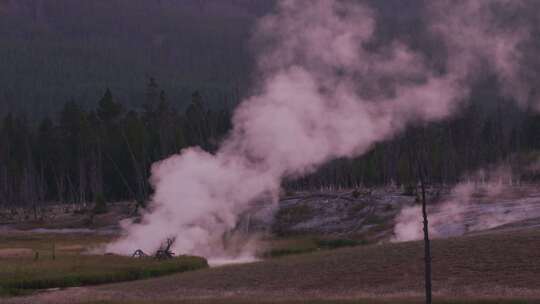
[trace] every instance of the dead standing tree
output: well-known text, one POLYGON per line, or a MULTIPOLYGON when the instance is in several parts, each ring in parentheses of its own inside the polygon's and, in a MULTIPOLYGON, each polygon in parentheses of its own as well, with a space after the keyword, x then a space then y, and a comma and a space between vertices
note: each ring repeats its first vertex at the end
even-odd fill
POLYGON ((413 143, 411 146, 413 150, 409 150, 411 165, 415 166, 417 184, 419 183, 421 193, 420 194, 420 198, 422 206, 423 229, 424 241, 425 284, 425 304, 432 304, 432 262, 431 247, 429 235, 429 226, 427 210, 426 183, 427 173, 427 169, 425 165, 427 161, 426 157, 427 157, 425 141, 425 127, 421 127, 411 132, 413 143))
POLYGON ((425 172, 423 168, 423 164, 419 161, 418 170, 418 175, 420 183, 421 192, 422 212, 423 223, 424 245, 425 276, 425 290, 426 304, 432 304, 432 281, 431 274, 432 276, 431 263, 432 258, 431 255, 431 248, 429 234, 429 227, 427 211, 426 195, 425 182, 425 172))
POLYGON ((167 238, 165 244, 163 245, 157 250, 155 254, 155 258, 159 260, 173 258, 175 254, 172 252, 171 248, 175 241, 175 238, 167 238))

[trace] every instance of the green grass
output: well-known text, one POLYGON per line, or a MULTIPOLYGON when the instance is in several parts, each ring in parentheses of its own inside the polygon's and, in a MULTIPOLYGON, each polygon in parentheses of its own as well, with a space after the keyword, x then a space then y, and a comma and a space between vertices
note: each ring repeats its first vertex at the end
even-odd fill
POLYGON ((316 241, 319 248, 326 249, 334 249, 344 247, 349 247, 361 245, 365 245, 368 243, 367 242, 363 240, 358 241, 360 240, 346 239, 339 238, 335 239, 317 239, 316 241))
POLYGON ((262 257, 267 258, 274 258, 291 255, 315 252, 321 250, 325 250, 362 245, 368 244, 362 240, 358 240, 338 238, 303 237, 297 237, 299 238, 278 239, 270 242, 270 248, 264 252, 263 251, 262 257))
POLYGON ((23 289, 36 289, 90 285, 114 282, 134 280, 207 267, 206 259, 189 256, 182 256, 161 262, 151 258, 140 259, 118 256, 93 256, 75 255, 73 256, 62 256, 54 260, 34 260, 26 258, 12 258, 0 260, 0 285, 7 293, 23 289))
POLYGON ((259 254, 260 257, 265 258, 276 258, 289 255, 313 252, 317 250, 317 245, 314 237, 290 237, 288 238, 272 238, 266 239, 262 241, 262 248, 264 248, 259 254))
POLYGON ((0 294, 7 295, 16 295, 22 293, 26 290, 36 289, 90 285, 114 282, 135 280, 208 267, 207 261, 203 258, 191 256, 180 256, 170 260, 160 261, 150 258, 137 259, 129 257, 110 255, 89 255, 83 253, 85 249, 99 245, 103 239, 98 236, 48 235, 35 236, 25 235, 6 236, 0 248, 27 248, 39 253, 39 257, 36 261, 34 255, 30 255, 15 257, 0 257, 0 294), (53 247, 55 251, 53 260, 53 247))

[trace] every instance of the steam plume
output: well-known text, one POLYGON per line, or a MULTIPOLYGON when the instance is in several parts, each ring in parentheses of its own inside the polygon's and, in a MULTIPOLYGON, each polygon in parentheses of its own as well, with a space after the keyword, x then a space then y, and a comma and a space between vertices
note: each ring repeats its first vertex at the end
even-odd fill
MULTIPOLYGON (((540 207, 536 189, 531 189, 530 185, 520 185, 518 180, 512 174, 510 168, 501 165, 492 170, 480 170, 470 176, 464 181, 456 185, 445 199, 436 205, 429 205, 429 221, 431 237, 437 238, 462 235, 466 233, 485 230, 516 222, 540 217, 540 207)), ((421 205, 403 207, 395 220, 394 235, 391 241, 398 242, 423 239, 422 225, 420 216, 421 212, 421 205)))
MULTIPOLYGON (((176 236, 175 251, 214 257, 246 254, 240 250, 228 253, 223 236, 235 226, 238 216, 258 199, 277 201, 281 178, 299 176, 312 172, 320 165, 334 158, 359 156, 375 143, 389 138, 410 124, 442 119, 456 111, 460 101, 467 97, 469 77, 478 66, 475 59, 493 55, 483 50, 496 45, 495 57, 489 62, 505 81, 514 78, 514 62, 511 55, 522 36, 515 37, 496 30, 488 31, 489 20, 462 24, 450 18, 438 18, 436 14, 447 16, 455 14, 447 10, 466 11, 469 1, 460 2, 460 6, 437 2, 426 9, 432 16, 429 30, 441 38, 449 50, 445 71, 434 68, 422 53, 410 49, 406 43, 397 40, 374 47, 368 47, 375 38, 376 12, 366 6, 350 1, 324 0, 284 0, 278 2, 277 12, 261 19, 254 37, 259 50, 258 63, 260 82, 255 94, 243 101, 234 114, 232 132, 214 155, 192 147, 153 165, 151 182, 155 190, 150 209, 139 224, 126 224, 127 236, 109 246, 107 250, 127 255, 137 248, 154 251, 165 237, 176 236), (479 45, 469 47, 467 43, 476 38, 479 45)), ((489 16, 489 9, 478 5, 473 12, 489 16)), ((513 85, 507 91, 514 97, 513 85)))

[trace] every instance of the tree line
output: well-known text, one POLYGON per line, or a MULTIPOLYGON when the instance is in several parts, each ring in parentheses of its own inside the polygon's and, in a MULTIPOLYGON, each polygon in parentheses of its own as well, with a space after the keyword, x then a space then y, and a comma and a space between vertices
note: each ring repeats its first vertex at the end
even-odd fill
POLYGON ((47 202, 81 203, 103 199, 108 201, 121 200, 135 200, 143 204, 150 195, 149 172, 152 163, 175 153, 188 146, 199 146, 208 151, 215 150, 217 144, 230 128, 230 114, 228 109, 214 110, 208 108, 199 92, 193 92, 189 106, 183 111, 179 111, 169 101, 154 79, 150 78, 145 91, 145 102, 142 109, 126 109, 107 88, 94 110, 85 110, 75 101, 66 102, 54 118, 46 117, 38 123, 32 123, 23 115, 7 114, 3 119, 0 127, 0 204, 27 206, 47 202))
MULTIPOLYGON (((37 122, 31 121, 23 115, 6 114, 0 123, 0 205, 31 206, 49 202, 82 203, 100 200, 112 201, 133 200, 143 204, 150 196, 152 190, 148 182, 151 164, 189 146, 198 146, 210 152, 215 151, 219 143, 231 128, 231 108, 216 109, 208 108, 201 93, 193 92, 189 105, 185 110, 177 109, 154 79, 150 78, 146 86, 143 107, 138 109, 127 109, 108 88, 92 110, 86 110, 74 101, 66 102, 57 114, 37 122)), ((537 152, 540 148, 540 115, 518 107, 511 101, 495 96, 485 96, 481 91, 474 93, 471 101, 465 104, 456 117, 436 123, 415 125, 393 139, 376 144, 366 155, 352 159, 341 159, 333 161, 306 177, 286 180, 283 188, 294 190, 319 189, 325 187, 349 188, 390 184, 407 185, 416 182, 414 159, 420 145, 425 152, 426 181, 430 183, 455 183, 466 172, 496 163, 506 162, 516 167, 525 165, 538 158, 537 152)), ((528 178, 539 178, 534 175, 528 178)))
POLYGON ((341 188, 348 189, 365 186, 390 185, 404 186, 417 185, 417 172, 416 163, 419 151, 425 151, 421 157, 425 171, 425 183, 430 184, 453 184, 467 178, 478 170, 505 165, 516 180, 540 180, 540 113, 532 107, 519 106, 515 101, 504 96, 499 89, 498 81, 492 77, 486 77, 471 85, 471 92, 469 98, 461 103, 455 114, 442 121, 427 123, 419 122, 410 126, 403 132, 389 140, 375 144, 368 153, 353 159, 339 159, 327 164, 314 173, 302 178, 288 181, 286 187, 294 189, 341 188))

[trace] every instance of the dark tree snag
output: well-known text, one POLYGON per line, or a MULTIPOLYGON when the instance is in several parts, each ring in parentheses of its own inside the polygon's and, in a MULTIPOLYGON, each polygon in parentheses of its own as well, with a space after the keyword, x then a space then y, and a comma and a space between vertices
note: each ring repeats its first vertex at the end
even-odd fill
POLYGON ((173 244, 175 240, 175 238, 167 238, 165 245, 162 245, 156 252, 154 257, 159 260, 164 259, 168 259, 173 258, 175 254, 171 251, 171 247, 173 244))
POLYGON ((426 187, 426 170, 425 163, 426 159, 425 155, 425 128, 419 129, 420 137, 415 145, 417 150, 416 153, 417 176, 420 183, 423 223, 424 245, 425 278, 425 304, 432 304, 432 263, 431 248, 429 236, 429 227, 427 210, 426 187))
POLYGON ((424 249, 425 271, 425 290, 426 304, 432 304, 432 284, 431 255, 431 251, 429 235, 427 208, 424 178, 422 173, 420 173, 420 183, 421 189, 422 209, 423 223, 424 241, 424 249))
POLYGON ((415 187, 417 200, 421 201, 422 207, 423 228, 424 240, 424 250, 425 274, 424 278, 425 290, 425 304, 432 304, 432 261, 431 248, 429 236, 429 229, 427 207, 426 186, 428 177, 426 163, 427 163, 426 150, 425 127, 421 126, 415 130, 410 130, 410 139, 411 143, 409 146, 409 159, 410 169, 413 176, 416 176, 416 185, 415 187), (417 188, 419 183, 420 189, 417 188))

